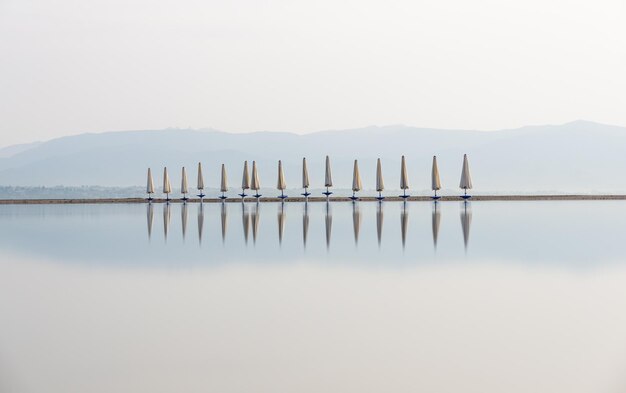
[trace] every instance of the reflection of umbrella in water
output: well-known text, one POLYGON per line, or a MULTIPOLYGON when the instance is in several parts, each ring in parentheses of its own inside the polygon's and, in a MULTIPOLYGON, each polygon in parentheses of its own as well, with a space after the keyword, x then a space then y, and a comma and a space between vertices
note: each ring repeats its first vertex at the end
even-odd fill
POLYGON ((382 237, 383 221, 384 218, 382 204, 379 204, 378 207, 376 216, 377 232, 377 236, 378 244, 380 247, 382 237))
POLYGON ((285 221, 284 204, 281 203, 279 209, 277 218, 278 222, 278 230, 279 244, 282 244, 282 238, 283 240, 285 221))
POLYGON ((165 240, 167 240, 167 238, 171 216, 170 205, 166 203, 163 208, 163 214, 164 232, 165 240))
POLYGON ((148 204, 147 207, 147 220, 148 234, 149 240, 151 237, 152 230, 153 224, 154 212, 154 208, 152 204, 148 204))
POLYGON ((252 231, 254 244, 256 242, 258 232, 259 222, 259 214, 260 210, 259 209, 259 205, 255 205, 257 206, 253 209, 251 216, 252 231))
POLYGON ((405 202, 401 213, 401 230, 402 244, 403 250, 405 247, 406 239, 408 224, 409 218, 408 211, 406 208, 406 204, 405 202))
POLYGON ((198 235, 199 243, 201 243, 202 239, 203 226, 204 218, 203 205, 201 202, 198 206, 197 218, 198 230, 198 235))
POLYGON ((467 250, 469 239, 470 233, 470 229, 472 218, 472 213, 471 209, 468 209, 468 203, 464 201, 463 206, 463 210, 461 210, 461 215, 460 215, 463 234, 464 242, 465 249, 467 250))
POLYGON ((432 229, 433 243, 435 250, 437 246, 438 236, 440 225, 441 217, 441 213, 438 209, 438 203, 434 202, 434 207, 432 213, 432 229))
POLYGON ((225 239, 227 230, 227 222, 228 216, 227 205, 228 204, 224 203, 221 206, 221 228, 222 240, 224 243, 225 239))
POLYGON ((325 225, 326 243, 328 249, 330 245, 330 244, 332 228, 332 213, 328 202, 326 205, 325 225))
POLYGON ((303 244, 306 248, 306 244, 308 235, 309 219, 308 208, 308 204, 305 204, 304 206, 302 223, 303 229, 303 244))
POLYGON ((356 205, 358 204, 353 204, 353 213, 352 211, 353 225, 354 237, 355 245, 358 244, 358 240, 359 236, 361 221, 361 215, 360 208, 356 205))
POLYGON ((246 244, 247 244, 249 235, 250 219, 250 215, 246 206, 242 202, 242 220, 244 239, 246 244))
POLYGON ((182 232, 183 240, 185 239, 187 224, 188 214, 187 205, 186 203, 181 205, 181 218, 182 232))

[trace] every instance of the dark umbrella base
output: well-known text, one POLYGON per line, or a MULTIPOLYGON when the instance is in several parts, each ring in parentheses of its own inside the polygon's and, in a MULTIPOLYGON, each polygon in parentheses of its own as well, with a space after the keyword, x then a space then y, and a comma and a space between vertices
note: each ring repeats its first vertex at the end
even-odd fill
POLYGON ((220 198, 218 199, 223 199, 221 200, 227 199, 227 196, 222 195, 218 197, 220 198))
POLYGON ((398 196, 404 199, 408 198, 411 196, 409 195, 400 195, 398 196))
POLYGON ((461 195, 460 197, 465 200, 472 198, 472 196, 470 195, 461 195))
POLYGON ((436 200, 440 199, 442 197, 440 196, 431 196, 431 199, 436 200))
POLYGON ((289 196, 285 195, 281 195, 277 197, 281 199, 285 199, 289 196))

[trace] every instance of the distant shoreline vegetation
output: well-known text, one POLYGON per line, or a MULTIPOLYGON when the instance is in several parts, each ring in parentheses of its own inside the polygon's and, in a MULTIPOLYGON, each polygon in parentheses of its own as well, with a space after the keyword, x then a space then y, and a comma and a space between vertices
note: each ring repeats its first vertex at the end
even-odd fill
MULTIPOLYGON (((108 198, 145 198, 145 186, 139 186, 50 186, 0 186, 0 199, 85 199, 108 198)), ((525 192, 521 191, 511 192, 504 192, 486 191, 473 193, 477 196, 484 195, 500 196, 521 195, 531 196, 536 195, 616 195, 623 194, 618 192, 568 192, 552 190, 525 192)), ((264 188, 261 193, 268 197, 274 197, 278 195, 276 189, 264 188)), ((220 194, 218 189, 209 188, 205 190, 208 198, 215 198, 220 194)), ((459 196, 459 191, 455 189, 442 190, 441 196, 459 196)), ((334 195, 348 197, 352 192, 347 189, 337 188, 334 195)), ((415 196, 430 196, 430 190, 425 189, 412 191, 415 196)), ((286 189, 288 195, 299 196, 300 189, 286 189)), ((314 196, 321 196, 323 189, 309 189, 314 196)), ((390 189, 384 193, 389 196, 396 196, 399 190, 390 189)), ((364 190, 363 197, 376 195, 374 190, 364 190)), ((232 198, 237 197, 235 188, 227 195, 232 198)), ((171 197, 177 200, 179 196, 175 191, 171 197)), ((160 198, 161 194, 157 193, 156 197, 160 198)))

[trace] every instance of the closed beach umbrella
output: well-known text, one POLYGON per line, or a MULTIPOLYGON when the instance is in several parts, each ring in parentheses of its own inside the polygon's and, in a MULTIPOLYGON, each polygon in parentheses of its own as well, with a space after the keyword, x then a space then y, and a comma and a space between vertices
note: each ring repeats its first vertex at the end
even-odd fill
POLYGON ((468 154, 464 154, 463 164, 460 183, 460 188, 464 190, 464 194, 463 198, 468 198, 471 197, 467 195, 467 191, 468 189, 472 189, 472 181, 469 166, 467 155, 468 154))
POLYGON ((362 189, 362 184, 359 170, 358 165, 358 160, 354 160, 352 189, 353 193, 351 199, 354 201, 358 199, 355 194, 362 189))
POLYGON ((182 176, 181 183, 181 193, 183 194, 183 198, 182 199, 186 201, 187 199, 186 195, 188 192, 188 184, 187 175, 185 167, 182 168, 182 173, 181 178, 182 176))
POLYGON ((152 200, 152 195, 155 191, 154 190, 154 185, 152 173, 150 168, 148 168, 147 179, 147 189, 146 191, 148 195, 148 199, 151 200, 152 200))
POLYGON ((406 194, 406 190, 409 189, 409 185, 408 174, 406 165, 405 156, 402 156, 401 161, 401 174, 400 187, 403 191, 403 195, 400 197, 404 198, 408 198, 410 196, 406 194))
POLYGON ((277 189, 281 191, 281 196, 280 194, 279 198, 283 199, 287 197, 288 196, 284 195, 284 191, 286 188, 286 183, 283 169, 282 162, 280 159, 278 162, 278 172, 277 189))
POLYGON ((254 195, 257 199, 261 196, 259 193, 260 187, 260 182, 257 168, 256 161, 253 161, 252 168, 251 184, 250 187, 251 189, 256 191, 256 194, 254 195))
POLYGON ((326 156, 325 163, 325 184, 326 190, 323 194, 327 196, 327 198, 333 193, 329 191, 329 187, 333 187, 332 176, 330 160, 329 156, 326 156))
POLYGON ((431 198, 436 199, 440 199, 437 195, 437 191, 441 189, 441 185, 439 172, 437 162, 437 157, 433 156, 432 166, 431 179, 431 188, 434 192, 434 196, 431 198))
POLYGON ((308 188, 310 185, 308 171, 306 160, 306 158, 303 158, 302 167, 302 189, 303 187, 305 193, 301 194, 307 198, 311 194, 308 192, 308 188))
POLYGON ((248 169, 248 161, 245 161, 244 164, 242 180, 241 189, 242 187, 242 193, 238 195, 242 197, 242 199, 246 196, 245 191, 245 190, 250 188, 250 177, 248 169))
POLYGON ((219 198, 223 200, 227 197, 223 194, 228 191, 227 177, 227 173, 225 168, 225 164, 222 164, 221 171, 221 179, 220 192, 221 190, 222 194, 219 198))
POLYGON ((384 182, 382 172, 382 170, 381 161, 379 157, 377 161, 376 182, 376 190, 379 194, 380 195, 376 198, 380 201, 385 198, 381 196, 381 194, 384 189, 384 182))
POLYGON ((166 198, 169 202, 169 195, 172 191, 169 176, 167 169, 167 167, 164 168, 163 183, 163 193, 166 194, 166 198))
POLYGON ((201 199, 205 196, 203 192, 204 188, 204 181, 203 177, 202 166, 200 162, 198 163, 197 178, 197 188, 199 191, 198 197, 202 198, 201 199))

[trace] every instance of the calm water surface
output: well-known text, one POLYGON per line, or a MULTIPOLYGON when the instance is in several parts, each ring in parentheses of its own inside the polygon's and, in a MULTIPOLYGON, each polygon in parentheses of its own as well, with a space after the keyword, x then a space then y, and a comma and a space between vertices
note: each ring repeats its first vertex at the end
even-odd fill
POLYGON ((626 207, 625 201, 550 202, 398 203, 268 204, 78 205, 0 206, 0 392, 418 392, 622 392, 626 390, 626 207))

